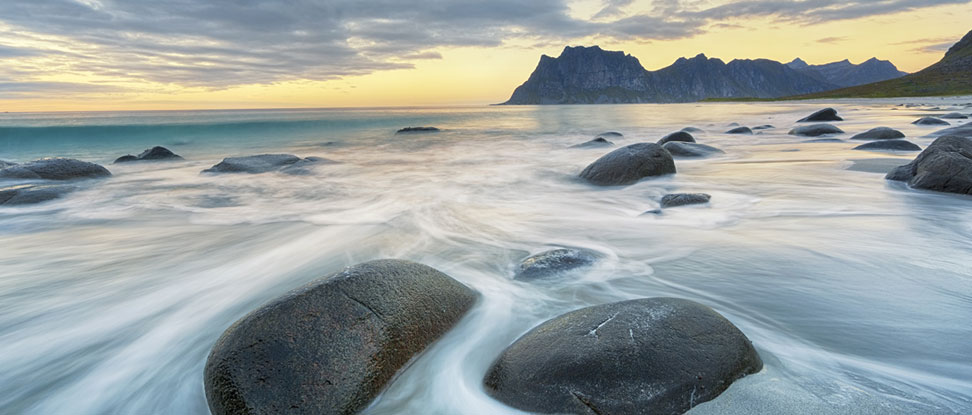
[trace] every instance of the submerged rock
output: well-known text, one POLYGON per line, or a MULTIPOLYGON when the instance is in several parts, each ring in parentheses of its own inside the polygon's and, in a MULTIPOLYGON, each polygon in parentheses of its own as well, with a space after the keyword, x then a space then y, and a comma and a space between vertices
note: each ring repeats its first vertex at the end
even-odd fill
POLYGON ((623 134, 619 132, 612 131, 608 131, 600 134, 599 133, 597 137, 611 137, 618 138, 623 137, 623 134))
POLYGON ((843 121, 843 118, 837 115, 837 111, 833 108, 827 108, 817 111, 810 115, 797 121, 798 122, 814 122, 837 121, 843 121))
POLYGON ((204 173, 245 173, 256 174, 274 171, 280 171, 293 174, 302 174, 307 172, 303 169, 308 168, 311 164, 331 162, 329 160, 318 157, 310 157, 303 159, 294 155, 284 154, 264 154, 250 156, 225 158, 219 163, 208 169, 201 171, 204 173))
POLYGON ((128 155, 120 157, 113 162, 115 163, 119 163, 141 161, 176 160, 183 160, 183 158, 164 147, 156 146, 142 152, 138 156, 128 155))
POLYGON ((888 140, 904 138, 905 136, 902 132, 888 127, 876 127, 865 132, 854 135, 851 139, 862 140, 888 140))
POLYGON ((0 160, 0 169, 17 165, 17 163, 0 160))
POLYGON ((564 272, 591 265, 597 261, 597 256, 590 252, 584 250, 574 249, 555 249, 530 256, 522 261, 517 267, 514 275, 514 279, 519 280, 533 280, 551 277, 564 272))
POLYGON ((663 145, 663 148, 667 150, 674 157, 705 157, 716 154, 723 154, 724 152, 717 148, 703 144, 679 142, 668 142, 663 145))
POLYGON ((670 194, 666 195, 661 199, 660 204, 661 208, 667 208, 697 204, 704 204, 709 202, 711 198, 710 194, 700 193, 680 193, 678 194, 670 194))
POLYGON ((572 414, 680 414, 701 403, 715 398, 741 377, 760 371, 763 364, 748 338, 726 319, 710 308, 688 300, 671 298, 650 298, 583 308, 549 320, 522 336, 503 352, 490 368, 484 380, 486 392, 507 405, 529 412, 572 414))
POLYGON ((74 159, 62 158, 46 158, 22 164, 10 166, 0 170, 0 178, 13 179, 70 180, 106 177, 111 176, 110 172, 100 165, 74 159))
POLYGON ((762 125, 751 128, 754 130, 760 130, 771 129, 776 128, 772 125, 770 125, 766 124, 768 125, 762 125))
POLYGON ((625 185, 632 184, 646 177, 656 176, 676 173, 675 165, 671 154, 659 145, 651 143, 638 143, 617 149, 603 156, 588 166, 580 173, 580 177, 593 184, 603 186, 625 185))
POLYGON ((834 138, 823 138, 821 139, 816 139, 801 141, 804 143, 842 143, 845 141, 840 139, 834 138))
POLYGON ((955 136, 944 136, 937 139, 923 151, 910 163, 896 168, 887 174, 886 180, 905 181, 913 188, 972 195, 972 139, 955 136))
POLYGON ((964 137, 968 137, 972 138, 972 123, 968 123, 961 125, 937 131, 933 134, 938 136, 951 135, 964 137))
POLYGON ((252 312, 229 327, 216 343, 206 363, 204 375, 205 391, 213 415, 236 414, 354 414, 365 408, 408 361, 453 327, 477 300, 476 293, 447 275, 425 265, 399 260, 379 260, 357 265, 331 276, 314 281, 271 302, 252 312))
POLYGON ((695 143, 696 141, 694 137, 690 133, 683 131, 677 131, 679 132, 674 132, 667 135, 658 141, 657 140, 657 144, 663 145, 669 142, 680 142, 695 143))
POLYGON ((950 113, 939 116, 939 118, 944 119, 966 119, 970 118, 966 115, 961 113, 955 112, 951 112, 953 113, 950 113))
POLYGON ((406 127, 398 130, 395 134, 404 133, 412 133, 433 132, 439 132, 440 130, 439 128, 428 126, 422 126, 420 127, 406 127))
POLYGON ((614 143, 600 136, 596 138, 589 141, 571 146, 571 148, 593 148, 613 146, 614 143))
POLYGON ((950 123, 940 119, 933 117, 923 117, 911 123, 913 124, 918 125, 950 125, 950 123))
POLYGON ((680 130, 682 131, 690 133, 699 133, 705 131, 701 129, 696 127, 689 126, 682 129, 680 130))
POLYGON ((53 200, 78 189, 74 186, 66 185, 34 185, 28 184, 14 186, 0 187, 0 205, 4 205, 8 206, 17 205, 34 204, 53 200))
POLYGON ((917 145, 909 141, 897 139, 895 140, 886 140, 876 141, 857 146, 854 150, 885 151, 921 151, 921 148, 917 145))
POLYGON ((742 126, 744 127, 738 127, 731 129, 726 132, 726 134, 753 134, 753 130, 748 127, 742 126))
POLYGON ((839 134, 844 133, 844 131, 830 124, 815 124, 813 125, 796 127, 787 133, 792 135, 816 137, 818 136, 830 134, 839 134))

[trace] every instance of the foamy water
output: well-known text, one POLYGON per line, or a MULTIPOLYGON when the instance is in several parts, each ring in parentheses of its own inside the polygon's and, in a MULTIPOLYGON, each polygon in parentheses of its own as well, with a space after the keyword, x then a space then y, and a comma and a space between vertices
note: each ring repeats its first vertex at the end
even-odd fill
POLYGON ((210 348, 225 328, 252 309, 286 291, 352 264, 378 258, 404 258, 434 266, 482 293, 482 300, 461 323, 411 364, 366 412, 370 414, 481 414, 518 413, 486 396, 480 383, 490 363, 514 339, 542 321, 579 307, 642 297, 685 297, 712 306, 748 334, 766 363, 764 371, 741 380, 720 397, 693 409, 692 414, 888 414, 903 413, 959 414, 972 412, 972 203, 971 197, 909 190, 877 173, 848 169, 857 158, 899 158, 902 164, 915 156, 850 150, 860 142, 812 143, 786 134, 796 119, 833 104, 848 121, 837 124, 851 135, 880 125, 898 128, 923 147, 936 128, 910 125, 917 117, 954 111, 972 112, 963 99, 857 101, 753 104, 710 104, 414 109, 65 114, 0 114, 0 159, 21 162, 44 156, 74 157, 107 165, 114 177, 80 184, 80 190, 52 203, 0 209, 0 414, 207 414, 201 371, 210 348), (605 131, 622 131, 617 146, 651 140, 687 126, 702 128, 698 141, 727 151, 718 158, 677 161, 678 174, 619 188, 595 188, 575 179, 580 169, 611 149, 569 149, 605 131), (583 247, 604 257, 595 267, 545 284, 512 281, 513 266, 525 256, 555 247, 583 247), (317 166, 312 175, 199 175, 223 157, 267 152, 327 157, 340 163, 317 166), (662 215, 640 215, 671 191, 711 193, 711 206, 669 209, 662 215), (184 162, 108 165, 116 157, 162 144, 188 159, 184 162), (730 122, 779 127, 751 136, 724 135, 730 122), (434 124, 444 132, 395 136, 397 127, 434 124))

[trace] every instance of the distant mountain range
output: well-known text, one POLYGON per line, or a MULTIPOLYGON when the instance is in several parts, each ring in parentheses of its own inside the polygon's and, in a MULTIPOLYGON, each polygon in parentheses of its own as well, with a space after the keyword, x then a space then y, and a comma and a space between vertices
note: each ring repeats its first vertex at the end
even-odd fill
POLYGON ((527 81, 517 88, 505 105, 691 102, 714 98, 772 98, 815 93, 905 76, 890 62, 873 58, 858 65, 852 64, 847 60, 821 65, 810 65, 799 59, 787 64, 765 59, 724 61, 701 54, 689 59, 680 58, 672 65, 656 71, 646 71, 636 57, 617 51, 606 51, 597 46, 589 47, 566 47, 558 58, 554 58, 544 55, 527 81))
POLYGON ((972 95, 972 30, 958 42, 951 47, 940 61, 918 72, 902 77, 884 81, 819 93, 806 95, 792 98, 841 98, 858 97, 871 98, 917 96, 972 95))

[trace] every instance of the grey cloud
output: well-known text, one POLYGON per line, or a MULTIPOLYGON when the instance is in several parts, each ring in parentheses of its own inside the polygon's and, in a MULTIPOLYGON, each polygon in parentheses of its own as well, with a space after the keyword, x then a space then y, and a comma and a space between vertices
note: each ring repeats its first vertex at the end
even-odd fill
POLYGON ((821 38, 816 40, 817 43, 822 43, 826 44, 839 43, 844 41, 848 39, 845 37, 824 37, 826 38, 821 38))
POLYGON ((724 19, 763 16, 775 17, 782 20, 809 23, 817 23, 840 20, 849 20, 944 5, 972 3, 970 0, 863 0, 853 1, 831 0, 806 0, 786 1, 752 0, 732 3, 699 11, 682 13, 684 16, 707 19, 724 19))

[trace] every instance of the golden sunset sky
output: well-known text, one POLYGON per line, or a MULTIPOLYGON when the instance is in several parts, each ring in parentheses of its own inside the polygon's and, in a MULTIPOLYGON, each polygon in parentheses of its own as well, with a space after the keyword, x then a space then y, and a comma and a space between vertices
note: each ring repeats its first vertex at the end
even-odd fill
POLYGON ((236 0, 147 2, 115 0, 4 0, 0 6, 0 111, 44 111, 473 105, 503 102, 528 77, 542 54, 557 56, 565 45, 596 45, 633 54, 649 71, 665 67, 680 57, 701 54, 724 59, 766 58, 786 62, 798 57, 814 65, 845 59, 858 63, 872 57, 890 60, 902 70, 912 73, 937 61, 948 47, 972 29, 972 0, 760 1, 537 0, 529 2, 505 0, 399 0, 246 1, 236 0))

